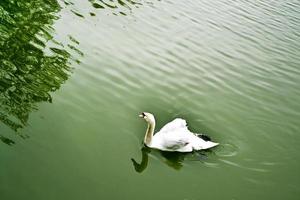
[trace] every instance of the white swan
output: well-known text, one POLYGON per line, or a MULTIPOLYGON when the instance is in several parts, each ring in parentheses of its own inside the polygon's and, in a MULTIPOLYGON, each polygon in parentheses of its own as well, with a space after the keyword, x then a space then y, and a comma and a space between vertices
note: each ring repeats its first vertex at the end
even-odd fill
POLYGON ((158 132, 153 136, 154 131, 155 127, 155 119, 152 113, 143 112, 138 116, 144 119, 148 123, 148 127, 145 135, 144 142, 145 145, 151 148, 158 149, 164 151, 188 152, 193 152, 191 151, 197 150, 208 149, 216 146, 219 144, 210 141, 206 141, 200 138, 195 134, 189 131, 187 127, 186 121, 183 119, 177 118, 167 124, 158 132))

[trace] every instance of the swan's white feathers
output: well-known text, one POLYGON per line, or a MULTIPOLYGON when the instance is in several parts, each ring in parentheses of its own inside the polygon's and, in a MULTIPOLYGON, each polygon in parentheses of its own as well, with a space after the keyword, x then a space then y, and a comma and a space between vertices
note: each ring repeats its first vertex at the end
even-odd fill
POLYGON ((188 130, 186 120, 179 118, 177 118, 170 122, 165 125, 160 131, 153 135, 155 127, 155 119, 153 114, 146 112, 142 112, 139 116, 145 120, 149 124, 145 135, 144 142, 148 147, 165 151, 189 152, 196 150, 206 149, 211 148, 219 144, 210 141, 206 141, 198 137, 193 133, 188 130))
POLYGON ((168 123, 163 127, 161 129, 159 132, 168 132, 176 130, 176 129, 187 128, 187 124, 185 120, 180 118, 177 118, 172 121, 168 123))
POLYGON ((205 141, 202 139, 198 137, 193 133, 188 130, 186 121, 185 120, 180 118, 177 118, 165 125, 160 131, 155 134, 152 140, 150 147, 152 148, 159 149, 165 151, 192 152, 190 151, 196 150, 207 149, 218 145, 218 143, 216 143, 209 141, 205 141))

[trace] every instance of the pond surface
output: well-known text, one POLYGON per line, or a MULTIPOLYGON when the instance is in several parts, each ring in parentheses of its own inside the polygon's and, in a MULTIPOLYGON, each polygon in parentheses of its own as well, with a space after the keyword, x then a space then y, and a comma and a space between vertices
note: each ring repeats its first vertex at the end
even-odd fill
POLYGON ((259 1, 203 0, 195 1, 147 0, 143 1, 131 0, 70 0, 60 1, 34 0, 27 1, 0 0, 0 155, 0 198, 5 200, 26 199, 34 200, 49 199, 147 199, 152 200, 249 199, 298 199, 300 194, 300 11, 300 2, 296 0, 259 1), (187 154, 168 154, 143 148, 142 142, 147 125, 137 115, 143 111, 152 112, 156 117, 158 130, 166 123, 177 117, 185 118, 192 131, 205 133, 221 145, 209 151, 187 154))

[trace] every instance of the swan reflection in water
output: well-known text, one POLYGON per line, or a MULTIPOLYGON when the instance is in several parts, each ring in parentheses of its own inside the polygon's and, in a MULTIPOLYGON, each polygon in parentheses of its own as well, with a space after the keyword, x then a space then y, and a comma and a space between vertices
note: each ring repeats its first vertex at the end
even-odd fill
POLYGON ((202 162, 207 159, 207 152, 210 152, 210 150, 204 150, 206 151, 188 153, 174 152, 170 152, 162 151, 151 149, 145 146, 141 148, 142 158, 140 163, 138 163, 135 159, 131 158, 135 171, 139 173, 143 172, 147 167, 149 158, 149 153, 151 153, 151 151, 155 152, 159 152, 163 159, 163 162, 169 166, 170 167, 176 170, 180 170, 183 166, 183 162, 184 160, 193 161, 202 161, 202 162))

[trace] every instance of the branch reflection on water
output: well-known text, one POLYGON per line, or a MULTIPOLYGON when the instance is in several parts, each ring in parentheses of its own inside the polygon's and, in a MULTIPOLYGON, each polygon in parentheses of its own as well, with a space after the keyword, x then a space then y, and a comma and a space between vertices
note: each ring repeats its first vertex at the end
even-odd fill
MULTIPOLYGON (((168 152, 162 151, 154 150, 152 151, 159 152, 163 159, 163 162, 169 166, 170 167, 176 170, 180 170, 183 166, 183 164, 184 160, 193 161, 203 161, 207 159, 207 155, 205 154, 210 151, 209 150, 198 152, 187 153, 173 152, 168 152)), ((140 163, 138 163, 135 159, 131 158, 135 171, 139 173, 143 172, 147 167, 148 165, 149 155, 147 154, 151 153, 151 149, 145 146, 141 148, 142 158, 140 163)))
MULTIPOLYGON (((71 55, 65 50, 63 45, 53 39, 53 30, 52 25, 58 18, 56 14, 61 8, 57 1, 39 0, 18 1, 6 0, 0 0, 0 85, 0 121, 15 131, 27 125, 30 112, 37 109, 37 103, 42 102, 53 102, 50 93, 56 91, 69 77, 71 55)), ((4 136, 0 136, 0 140, 5 143, 10 145, 15 143, 4 136)), ((70 42, 78 44, 75 39, 70 36, 70 42)))
POLYGON ((136 1, 130 0, 89 0, 89 1, 94 8, 97 9, 106 9, 111 10, 111 12, 115 15, 121 15, 125 16, 132 12, 132 9, 137 8, 145 3, 146 4, 151 4, 152 6, 153 2, 152 1, 148 1, 134 0, 136 1))

